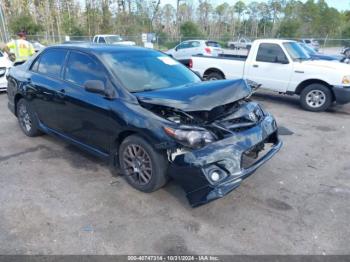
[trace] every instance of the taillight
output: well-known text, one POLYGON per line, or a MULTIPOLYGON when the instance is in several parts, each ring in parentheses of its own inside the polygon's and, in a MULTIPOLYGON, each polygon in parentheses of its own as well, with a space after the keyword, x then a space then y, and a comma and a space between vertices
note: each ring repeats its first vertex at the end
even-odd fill
POLYGON ((211 54, 211 48, 207 47, 206 46, 205 51, 206 53, 211 54))
POLYGON ((189 62, 188 66, 189 64, 189 68, 192 68, 193 66, 193 60, 191 59, 190 58, 189 62))

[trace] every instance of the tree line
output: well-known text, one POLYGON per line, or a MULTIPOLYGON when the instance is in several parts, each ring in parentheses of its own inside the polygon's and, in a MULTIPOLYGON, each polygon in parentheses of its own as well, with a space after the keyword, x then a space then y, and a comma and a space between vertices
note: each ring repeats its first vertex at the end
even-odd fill
POLYGON ((1 3, 9 30, 13 34, 20 30, 24 30, 31 35, 41 34, 54 41, 60 35, 81 36, 89 36, 99 33, 110 33, 133 36, 138 36, 143 32, 155 32, 161 41, 166 41, 189 37, 201 37, 219 39, 226 41, 238 36, 245 36, 253 38, 266 37, 283 37, 294 38, 309 37, 350 38, 350 11, 341 12, 329 6, 325 0, 308 0, 304 2, 296 0, 282 0, 254 1, 247 4, 243 1, 228 1, 217 5, 215 0, 174 0, 174 4, 162 4, 162 0, 24 0, 2 0, 1 3))

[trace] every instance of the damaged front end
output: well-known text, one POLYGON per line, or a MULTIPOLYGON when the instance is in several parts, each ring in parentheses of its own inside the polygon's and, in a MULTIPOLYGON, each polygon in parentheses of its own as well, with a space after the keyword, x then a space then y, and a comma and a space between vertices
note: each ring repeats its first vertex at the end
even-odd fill
MULTIPOLYGON (((251 89, 244 80, 233 82, 225 82, 227 97, 215 97, 228 103, 218 105, 219 101, 208 100, 208 103, 197 106, 198 110, 189 102, 175 108, 172 100, 165 103, 160 102, 162 96, 152 94, 153 98, 157 97, 157 103, 149 99, 140 100, 142 105, 158 115, 170 121, 172 125, 164 127, 164 132, 175 140, 178 146, 168 150, 168 158, 171 163, 168 174, 181 185, 185 191, 190 204, 194 207, 222 197, 240 185, 241 182, 272 157, 281 148, 282 144, 278 137, 276 120, 258 104, 249 99, 251 89), (228 98, 227 88, 228 84, 236 87, 231 89, 231 94, 228 98)), ((203 96, 206 86, 202 90, 198 88, 197 93, 203 92, 199 97, 189 98, 190 102, 197 99, 196 104, 200 104, 198 100, 207 99, 203 96)), ((176 104, 181 104, 177 99, 176 104)))

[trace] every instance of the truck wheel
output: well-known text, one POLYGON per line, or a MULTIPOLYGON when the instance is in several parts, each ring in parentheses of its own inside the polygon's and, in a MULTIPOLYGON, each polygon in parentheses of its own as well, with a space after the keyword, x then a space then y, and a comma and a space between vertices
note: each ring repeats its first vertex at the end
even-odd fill
POLYGON ((38 129, 38 123, 36 118, 35 117, 26 100, 22 98, 18 101, 17 106, 17 115, 19 124, 24 134, 30 137, 34 137, 39 135, 43 133, 38 129))
POLYGON ((124 140, 120 146, 119 151, 119 160, 121 169, 128 183, 133 187, 143 192, 153 192, 165 185, 168 180, 167 172, 168 162, 166 156, 155 150, 151 144, 141 137, 136 135, 131 135, 124 140))
POLYGON ((212 81, 224 79, 223 75, 217 72, 213 72, 209 73, 206 77, 207 82, 208 81, 212 81))
POLYGON ((315 112, 324 111, 328 109, 331 105, 333 101, 333 96, 331 91, 327 86, 320 84, 316 84, 316 83, 310 85, 303 89, 300 95, 300 99, 301 105, 306 110, 315 112))

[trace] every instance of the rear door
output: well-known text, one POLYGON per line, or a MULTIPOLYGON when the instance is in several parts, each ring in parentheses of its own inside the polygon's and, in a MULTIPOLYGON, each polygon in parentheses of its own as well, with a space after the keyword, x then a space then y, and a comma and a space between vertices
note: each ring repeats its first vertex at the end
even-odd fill
POLYGON ((64 84, 62 80, 62 70, 68 51, 64 49, 60 49, 50 49, 46 50, 35 60, 30 69, 32 74, 28 80, 28 97, 30 97, 30 101, 41 123, 50 128, 56 130, 58 126, 59 117, 56 113, 58 107, 62 107, 62 91, 64 88, 64 84))
POLYGON ((258 48, 255 61, 254 62, 254 58, 251 62, 246 63, 246 78, 254 81, 262 85, 262 88, 269 89, 275 91, 282 92, 286 92, 289 82, 291 74, 293 70, 293 63, 290 62, 284 51, 280 45, 271 43, 261 43, 258 48))

